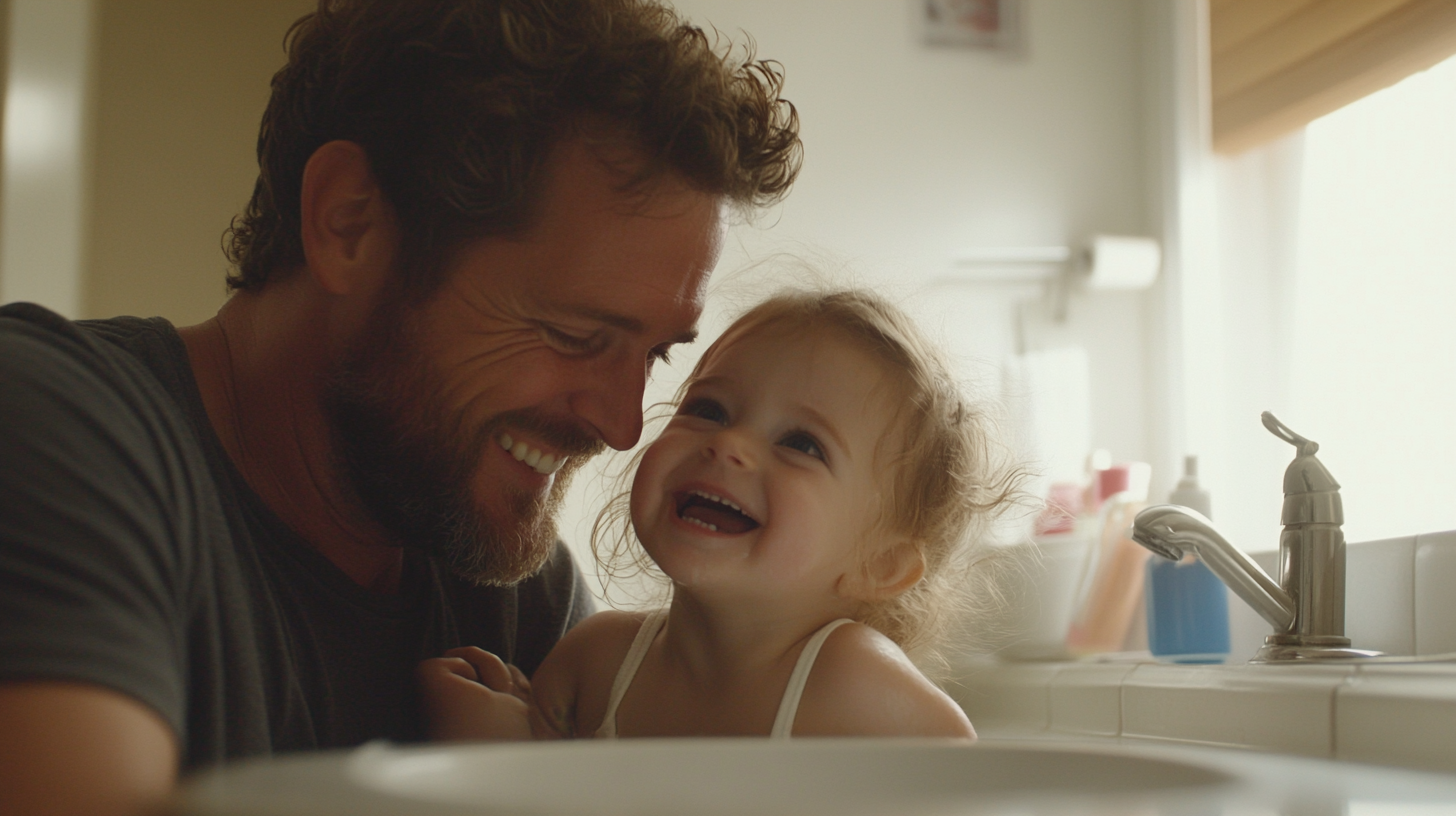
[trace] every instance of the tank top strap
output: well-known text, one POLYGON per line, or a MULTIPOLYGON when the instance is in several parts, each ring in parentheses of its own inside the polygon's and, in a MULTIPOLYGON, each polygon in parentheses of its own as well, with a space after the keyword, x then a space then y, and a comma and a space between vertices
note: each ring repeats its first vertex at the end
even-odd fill
POLYGON ((643 621, 614 679, 609 696, 609 702, 601 724, 595 734, 595 738, 616 738, 616 713, 620 703, 631 684, 651 644, 667 619, 667 609, 658 609, 649 613, 643 621))
POLYGON ((854 622, 849 618, 841 618, 830 622, 814 633, 804 647, 795 666, 787 685, 770 734, 771 738, 790 738, 802 694, 820 650, 831 633, 841 625, 854 622))

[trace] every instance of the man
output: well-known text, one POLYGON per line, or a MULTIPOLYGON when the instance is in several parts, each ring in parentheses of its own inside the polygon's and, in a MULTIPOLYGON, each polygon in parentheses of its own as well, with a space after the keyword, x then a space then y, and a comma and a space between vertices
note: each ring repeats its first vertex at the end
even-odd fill
POLYGON ((707 277, 717 259, 725 205, 758 206, 784 195, 798 170, 797 122, 772 65, 733 57, 651 0, 444 0, 403 3, 326 0, 290 32, 288 63, 275 78, 259 141, 260 177, 247 212, 232 227, 233 296, 212 321, 178 330, 155 318, 70 323, 29 304, 0 310, 0 811, 127 813, 166 794, 180 771, 237 757, 420 736, 411 675, 417 661, 462 644, 485 647, 531 672, 555 641, 591 607, 551 521, 570 472, 603 447, 630 448, 641 434, 643 388, 653 362, 693 337, 707 277))

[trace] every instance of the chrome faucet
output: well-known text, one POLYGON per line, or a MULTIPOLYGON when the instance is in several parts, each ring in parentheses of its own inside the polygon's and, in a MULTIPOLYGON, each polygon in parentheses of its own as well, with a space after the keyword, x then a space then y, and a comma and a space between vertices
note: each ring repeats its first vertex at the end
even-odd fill
POLYGON ((1272 433, 1298 449, 1284 476, 1283 531, 1280 538, 1281 580, 1275 583, 1251 558, 1228 542, 1203 515, 1189 508, 1164 504, 1143 510, 1135 519, 1132 538, 1156 554, 1177 561, 1189 552, 1195 553, 1224 583, 1275 628, 1251 662, 1259 663, 1319 659, 1343 659, 1375 656, 1380 653, 1355 649, 1344 635, 1345 571, 1345 544, 1341 528, 1343 513, 1339 485, 1315 455, 1319 445, 1294 433, 1268 412, 1262 413, 1262 422, 1272 433))

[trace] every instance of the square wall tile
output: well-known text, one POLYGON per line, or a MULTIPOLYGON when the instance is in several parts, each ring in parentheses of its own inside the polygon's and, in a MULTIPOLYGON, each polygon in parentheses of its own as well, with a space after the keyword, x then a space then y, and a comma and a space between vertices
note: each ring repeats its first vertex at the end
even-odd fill
POLYGON ((989 730, 1019 733, 1047 731, 1049 724, 1049 684, 1064 663, 988 663, 982 666, 967 665, 957 670, 955 682, 945 684, 945 690, 962 708, 978 731, 989 730))
POLYGON ((1415 612, 1415 654, 1422 655, 1442 654, 1456 652, 1456 531, 1422 534, 1417 537, 1414 572, 1415 576, 1414 596, 1415 612))
POLYGON ((1448 664, 1404 665, 1373 665, 1361 667, 1337 693, 1335 707, 1335 754, 1338 759, 1449 772, 1456 771, 1456 666, 1448 664))
POLYGON ((1135 669, 1136 664, 1086 663, 1068 666, 1052 678, 1049 690, 1050 730, 1057 733, 1103 736, 1118 736, 1121 732, 1122 707, 1121 702, 1123 680, 1135 669))
POLYGON ((1355 670, 1353 666, 1279 665, 1212 666, 1194 669, 1187 666, 1138 665, 1123 682, 1123 736, 1249 748, 1316 757, 1333 756, 1333 717, 1335 692, 1355 670))
POLYGON ((1345 632, 1355 648, 1381 651, 1391 655, 1412 655, 1416 653, 1415 634, 1415 564, 1417 536, 1362 542, 1348 545, 1346 551, 1346 585, 1345 632))

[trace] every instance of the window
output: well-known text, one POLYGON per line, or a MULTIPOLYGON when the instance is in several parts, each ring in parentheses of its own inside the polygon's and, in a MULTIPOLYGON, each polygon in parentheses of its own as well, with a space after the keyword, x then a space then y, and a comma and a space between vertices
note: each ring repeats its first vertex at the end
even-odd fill
POLYGON ((1298 221, 1287 391, 1290 427, 1323 443, 1320 456, 1343 487, 1346 540, 1359 541, 1456 528, 1456 59, 1451 59, 1313 122, 1305 132, 1298 221))

